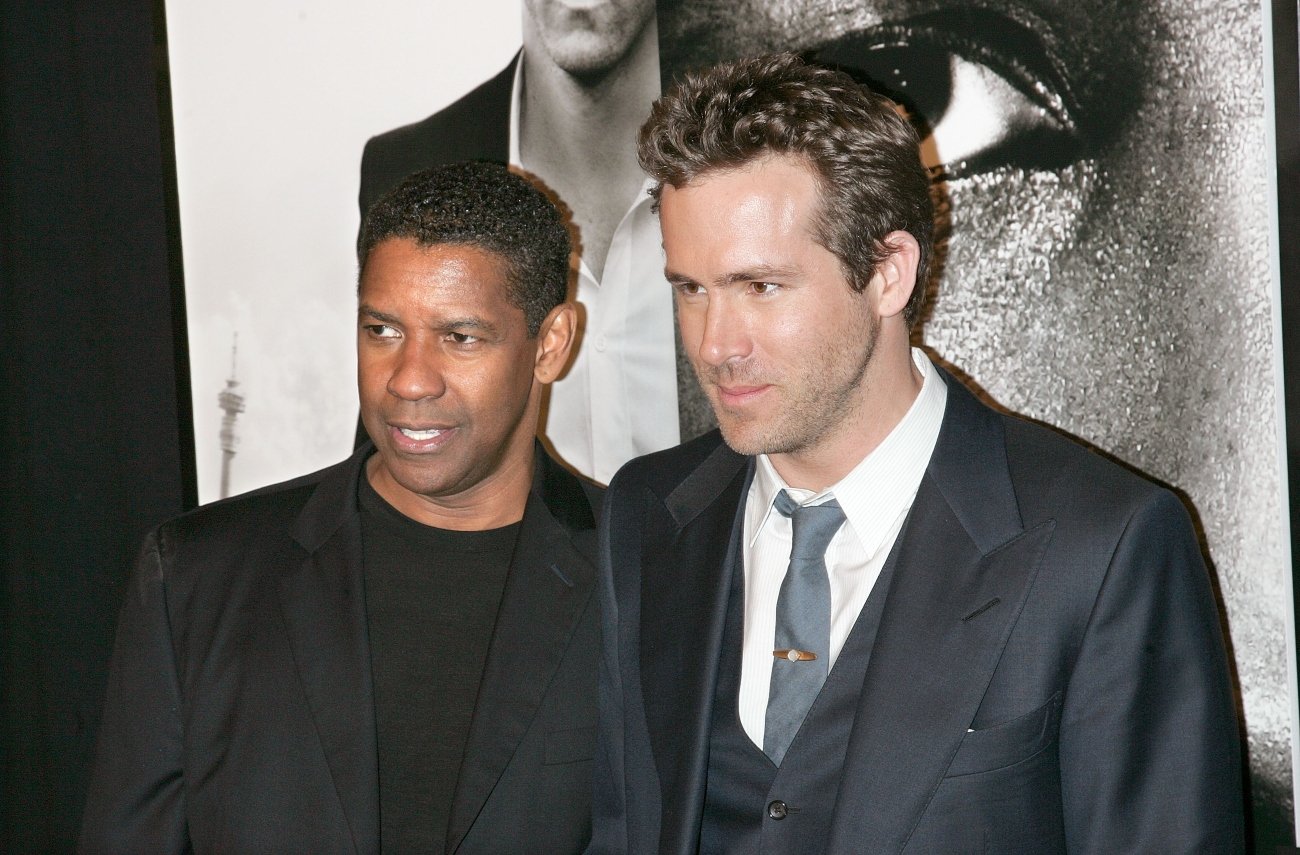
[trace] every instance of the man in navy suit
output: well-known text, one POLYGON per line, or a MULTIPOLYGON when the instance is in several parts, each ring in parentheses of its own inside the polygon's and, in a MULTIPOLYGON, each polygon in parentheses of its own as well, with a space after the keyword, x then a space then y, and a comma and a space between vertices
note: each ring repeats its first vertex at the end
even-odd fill
POLYGON ((666 256, 686 350, 716 413, 721 432, 629 464, 611 483, 602 533, 604 649, 593 852, 686 853, 1235 853, 1243 849, 1238 729, 1216 605, 1188 515, 1174 495, 1043 427, 991 410, 910 344, 932 258, 932 204, 915 133, 891 103, 835 72, 783 55, 736 61, 687 78, 656 104, 640 135, 640 160, 655 181, 666 256))

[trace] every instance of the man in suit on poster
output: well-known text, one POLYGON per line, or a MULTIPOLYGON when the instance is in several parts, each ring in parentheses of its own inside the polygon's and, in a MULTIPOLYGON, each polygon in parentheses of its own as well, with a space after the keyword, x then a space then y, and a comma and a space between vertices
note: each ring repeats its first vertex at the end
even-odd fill
POLYGON ((646 181, 636 162, 635 131, 661 87, 655 0, 606 0, 578 5, 552 0, 525 0, 523 12, 523 48, 506 69, 447 108, 419 122, 380 134, 367 142, 362 159, 360 201, 363 212, 375 198, 412 171, 439 163, 480 158, 518 165, 542 179, 571 210, 582 241, 575 299, 581 307, 579 349, 567 372, 552 386, 544 417, 544 436, 567 465, 603 483, 631 457, 672 446, 713 426, 712 415, 675 343, 671 296, 661 280, 662 250, 646 181))
POLYGON ((579 481, 537 446, 534 435, 542 391, 564 365, 573 341, 574 307, 565 301, 571 242, 561 216, 540 190, 499 164, 457 164, 414 175, 371 208, 359 244, 358 374, 363 419, 372 439, 348 460, 312 475, 204 507, 161 526, 146 541, 123 608, 81 840, 82 852, 351 852, 561 853, 582 851, 589 837, 598 623, 593 592, 598 488, 579 481))
POLYGON ((1174 495, 1048 430, 988 408, 909 343, 931 257, 932 206, 914 132, 889 103, 844 76, 786 55, 737 61, 688 78, 657 103, 640 136, 640 160, 657 183, 668 276, 675 290, 683 340, 718 416, 721 432, 625 466, 609 487, 602 541, 603 655, 593 851, 598 853, 1129 852, 1233 853, 1242 851, 1242 793, 1234 703, 1214 598, 1187 513, 1174 495))

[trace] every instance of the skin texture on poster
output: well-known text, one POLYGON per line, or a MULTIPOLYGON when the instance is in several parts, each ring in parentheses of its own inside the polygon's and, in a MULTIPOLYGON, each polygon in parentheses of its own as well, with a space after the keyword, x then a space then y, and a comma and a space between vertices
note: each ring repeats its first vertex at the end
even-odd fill
POLYGON ((1278 442, 1271 284, 1261 9, 1255 2, 1146 0, 1131 4, 1046 0, 915 0, 836 2, 829 0, 696 0, 659 4, 665 75, 750 53, 795 48, 856 73, 901 101, 921 128, 947 236, 916 340, 942 360, 955 364, 972 387, 1003 407, 1055 425, 1179 490, 1194 511, 1220 588, 1246 723, 1257 838, 1289 842, 1292 786, 1286 636, 1287 591, 1278 442))

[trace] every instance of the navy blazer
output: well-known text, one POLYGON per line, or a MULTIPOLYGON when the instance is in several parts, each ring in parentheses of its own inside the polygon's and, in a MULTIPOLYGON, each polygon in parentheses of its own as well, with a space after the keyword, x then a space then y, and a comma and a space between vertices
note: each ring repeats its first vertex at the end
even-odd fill
MULTIPOLYGON (((836 797, 826 840, 807 840, 798 854, 816 853, 1238 853, 1243 851, 1243 805, 1238 730, 1226 656, 1211 585, 1188 515, 1176 496, 1045 428, 992 411, 945 373, 949 399, 937 445, 895 549, 897 563, 865 678, 836 797)), ((605 645, 601 666, 601 728, 597 751, 593 853, 695 853, 704 803, 710 725, 729 582, 752 461, 727 449, 716 432, 688 445, 639 459, 616 475, 606 499, 600 587, 605 645)), ((782 794, 790 813, 763 822, 799 823, 800 793, 782 794)))
MULTIPOLYGON (((80 845, 85 853, 376 853, 380 851, 377 756, 374 703, 362 575, 358 478, 373 447, 367 445, 341 464, 293 481, 197 509, 156 529, 146 540, 122 610, 80 845)), ((502 597, 449 820, 448 853, 579 853, 588 841, 599 634, 594 588, 598 489, 579 481, 538 449, 535 477, 502 597)))

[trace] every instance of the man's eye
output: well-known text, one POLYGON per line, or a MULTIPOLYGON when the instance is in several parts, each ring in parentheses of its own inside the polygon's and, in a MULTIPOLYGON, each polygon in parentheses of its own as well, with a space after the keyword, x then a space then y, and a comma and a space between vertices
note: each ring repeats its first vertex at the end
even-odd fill
POLYGON ((391 339, 399 337, 400 333, 393 327, 385 324, 369 324, 362 327, 371 337, 391 339))
POLYGON ((475 343, 479 341, 479 337, 467 333, 457 332, 447 332, 447 339, 454 344, 462 345, 475 343))
POLYGON ((940 12, 851 34, 817 49, 817 60, 841 68, 904 106, 919 129, 925 165, 954 179, 1009 165, 1029 169, 1057 169, 1081 157, 1086 141, 1068 85, 1039 36, 997 12, 970 9, 960 13, 940 12))
POLYGON ((769 294, 774 293, 779 290, 780 285, 769 282, 754 282, 750 284, 750 290, 757 294, 769 294))
POLYGON ((690 282, 678 282, 673 284, 677 292, 683 296, 694 296, 702 293, 703 289, 698 283, 690 282))

